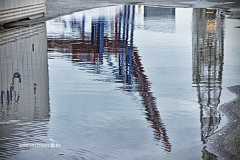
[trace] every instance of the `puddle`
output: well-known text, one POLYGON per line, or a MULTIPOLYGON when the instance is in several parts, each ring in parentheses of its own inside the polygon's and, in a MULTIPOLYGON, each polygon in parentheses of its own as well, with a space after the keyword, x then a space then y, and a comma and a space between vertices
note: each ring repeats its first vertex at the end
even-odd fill
POLYGON ((215 160, 218 156, 208 150, 207 146, 209 139, 225 125, 226 121, 219 107, 232 100, 233 95, 227 88, 235 85, 239 85, 240 79, 239 47, 238 42, 240 31, 236 26, 240 24, 239 20, 227 18, 223 9, 160 8, 137 5, 126 5, 92 9, 74 13, 31 26, 1 31, 0 44, 1 103, 0 108, 0 139, 5 141, 0 141, 0 159, 7 159, 64 159, 150 159, 180 159, 184 160, 203 159, 210 157, 215 160), (18 146, 23 143, 35 143, 48 144, 51 138, 62 147, 48 149, 44 148, 22 148, 18 146), (12 121, 16 122, 8 125, 3 123, 12 121))

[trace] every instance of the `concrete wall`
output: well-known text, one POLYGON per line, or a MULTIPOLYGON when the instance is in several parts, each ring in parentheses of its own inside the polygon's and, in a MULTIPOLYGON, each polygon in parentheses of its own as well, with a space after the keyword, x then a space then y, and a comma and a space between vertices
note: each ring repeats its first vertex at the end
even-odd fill
POLYGON ((0 0, 0 24, 6 23, 22 19, 27 18, 33 18, 37 17, 44 16, 46 12, 46 0, 0 0))

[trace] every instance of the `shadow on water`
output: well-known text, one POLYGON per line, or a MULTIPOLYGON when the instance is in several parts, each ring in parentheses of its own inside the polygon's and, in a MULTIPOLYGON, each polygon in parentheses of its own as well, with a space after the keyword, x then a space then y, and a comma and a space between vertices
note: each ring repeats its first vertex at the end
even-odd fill
POLYGON ((49 103, 48 80, 48 67, 47 46, 46 29, 45 22, 30 26, 19 28, 7 29, 0 32, 0 73, 1 77, 0 87, 1 91, 0 104, 0 159, 9 159, 20 151, 22 150, 29 149, 28 147, 22 147, 19 145, 25 145, 31 143, 44 143, 48 130, 47 126, 49 117, 49 103))
POLYGON ((70 26, 70 30, 74 32, 69 35, 48 36, 48 51, 56 51, 64 53, 68 52, 72 54, 66 56, 74 63, 76 63, 81 67, 88 68, 88 71, 94 69, 96 74, 101 74, 101 64, 103 64, 104 59, 107 59, 107 64, 111 67, 112 73, 115 77, 115 82, 124 84, 123 90, 130 92, 138 92, 142 98, 142 102, 145 108, 145 113, 147 121, 150 123, 154 131, 154 136, 156 140, 162 142, 163 146, 163 149, 170 153, 171 149, 171 144, 168 137, 166 128, 161 119, 159 110, 158 109, 155 98, 151 90, 151 84, 144 72, 144 67, 142 63, 137 48, 133 45, 134 35, 135 7, 129 5, 121 8, 116 14, 113 19, 101 16, 96 19, 92 19, 91 24, 91 31, 87 32, 85 30, 85 15, 78 17, 79 19, 72 17, 69 20, 63 19, 64 27, 66 27, 64 30, 68 30, 67 26, 70 26), (114 55, 115 61, 118 63, 111 62, 111 55, 114 55))

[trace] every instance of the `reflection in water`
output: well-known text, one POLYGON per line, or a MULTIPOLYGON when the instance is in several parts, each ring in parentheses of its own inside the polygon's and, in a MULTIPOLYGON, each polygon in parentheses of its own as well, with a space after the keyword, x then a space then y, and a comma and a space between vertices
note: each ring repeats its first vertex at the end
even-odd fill
POLYGON ((0 88, 1 92, 0 105, 0 159, 8 159, 19 151, 27 148, 20 148, 19 145, 29 143, 42 142, 47 133, 47 121, 49 117, 49 107, 48 78, 47 49, 46 30, 44 22, 33 26, 4 30, 0 32, 0 73, 1 77, 0 88))
POLYGON ((48 22, 48 28, 57 25, 62 24, 64 29, 62 31, 48 30, 48 48, 50 52, 56 50, 63 53, 71 53, 69 58, 71 58, 72 62, 87 68, 86 64, 90 64, 96 68, 96 73, 101 73, 101 65, 104 61, 105 58, 108 65, 112 67, 112 72, 115 77, 115 81, 123 83, 124 85, 123 90, 131 92, 137 91, 142 98, 146 113, 146 118, 149 122, 154 130, 155 139, 162 142, 165 150, 169 152, 171 151, 171 145, 168 138, 165 126, 162 122, 156 103, 155 98, 152 93, 150 83, 147 76, 145 75, 144 70, 138 51, 134 46, 133 42, 134 34, 135 6, 123 6, 125 7, 120 7, 113 11, 114 14, 110 16, 100 16, 96 18, 92 16, 87 19, 85 15, 80 13, 72 15, 72 16, 48 22), (85 25, 89 25, 91 29, 88 32, 85 25), (110 60, 115 58, 115 61, 110 60), (68 33, 64 32, 68 30, 68 33))
POLYGON ((224 18, 221 13, 221 10, 211 9, 193 9, 193 85, 197 88, 198 96, 198 101, 200 105, 201 137, 202 142, 205 144, 207 141, 208 137, 214 134, 220 122, 221 118, 220 114, 217 108, 220 102, 220 99, 222 87, 221 88, 222 80, 223 64, 224 50, 223 52, 224 40, 224 33, 223 28, 224 18))
POLYGON ((168 33, 174 33, 176 29, 175 22, 175 8, 166 8, 152 7, 144 6, 144 28, 149 30, 154 31, 168 33))
POLYGON ((139 6, 118 6, 75 13, 54 19, 47 22, 48 33, 46 38, 46 31, 45 24, 40 24, 14 29, 5 30, 0 32, 0 72, 1 76, 0 93, 0 159, 6 159, 24 156, 28 153, 33 154, 41 152, 41 150, 27 150, 30 152, 20 152, 28 148, 20 148, 18 144, 31 143, 48 143, 49 134, 61 141, 62 147, 58 150, 44 152, 53 154, 53 159, 76 159, 80 157, 90 159, 97 156, 103 159, 114 159, 112 156, 128 159, 156 159, 160 157, 174 159, 196 159, 201 157, 199 150, 204 146, 202 150, 202 159, 218 159, 215 155, 208 151, 206 145, 210 136, 215 133, 219 125, 221 118, 217 108, 220 103, 222 85, 223 59, 223 28, 224 18, 221 14, 221 10, 209 9, 193 9, 193 31, 187 31, 188 37, 192 36, 192 47, 187 44, 176 44, 184 39, 185 32, 178 27, 185 27, 185 23, 181 22, 185 17, 178 16, 178 25, 175 25, 175 12, 182 14, 181 9, 177 10, 169 8, 164 9, 139 6), (192 96, 192 89, 188 87, 189 81, 182 83, 183 79, 176 81, 178 71, 182 75, 192 74, 193 86, 196 87, 200 109, 201 133, 202 143, 199 139, 199 131, 195 129, 199 122, 189 123, 189 120, 196 120, 199 114, 194 107, 194 103, 188 103, 192 96), (48 130, 49 110, 47 48, 49 53, 52 77, 53 101, 51 124, 51 130, 48 130), (162 111, 167 115, 168 132, 162 120, 157 104, 155 94, 161 96, 162 111), (152 85, 145 71, 144 65, 150 65, 149 74, 153 75, 154 85, 159 86, 153 94, 152 85), (189 48, 193 48, 192 54, 193 64, 187 63, 183 65, 175 64, 180 58, 181 62, 189 62, 182 60, 189 56, 189 48), (144 112, 144 118, 139 116, 135 108, 128 108, 124 106, 138 106, 140 98, 144 112), (147 42, 149 36, 153 35, 160 43, 147 42), (146 55, 144 62, 140 54, 159 52, 153 55, 146 55), (176 92, 178 88, 183 88, 183 97, 176 92), (148 139, 149 129, 154 138, 153 142, 148 139), (150 128, 146 128, 142 120, 147 122, 150 128), (164 151, 160 150, 156 143, 161 145, 164 151), (170 130, 171 136, 171 144, 168 135, 170 130), (185 154, 195 150, 190 156, 185 154), (69 78, 60 79, 68 74, 69 78), (154 76, 161 72, 163 76, 154 76), (183 53, 179 57, 179 49, 183 53), (172 146, 173 141, 175 146, 173 151, 172 146), (102 100, 109 96, 109 100, 102 100), (144 26, 144 32, 140 26, 144 26), (144 44, 138 42, 144 40, 144 44), (165 65, 165 61, 170 64, 165 65), (133 153, 129 157, 129 152, 133 153))
POLYGON ((217 160, 218 159, 217 156, 207 151, 206 147, 205 146, 202 150, 202 160, 217 160))

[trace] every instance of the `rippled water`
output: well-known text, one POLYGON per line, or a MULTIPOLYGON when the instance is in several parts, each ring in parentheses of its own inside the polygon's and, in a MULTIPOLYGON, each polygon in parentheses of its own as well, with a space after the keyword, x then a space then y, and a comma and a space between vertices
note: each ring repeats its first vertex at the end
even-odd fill
POLYGON ((26 27, 13 28, 1 31, 0 36, 1 109, 0 116, 0 159, 64 159, 112 159, 150 159, 180 159, 188 160, 209 158, 215 160, 216 156, 208 150, 209 138, 226 124, 226 117, 217 108, 235 97, 227 88, 239 84, 240 80, 240 58, 238 41, 240 33, 239 27, 240 21, 228 18, 223 9, 200 9, 162 8, 142 6, 115 6, 78 12, 26 27))

